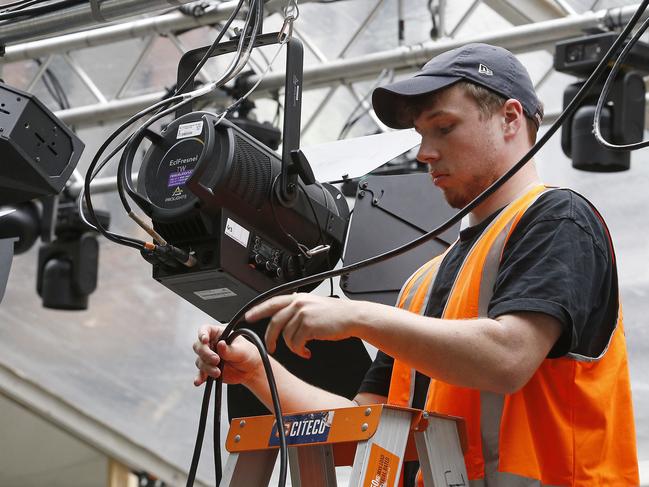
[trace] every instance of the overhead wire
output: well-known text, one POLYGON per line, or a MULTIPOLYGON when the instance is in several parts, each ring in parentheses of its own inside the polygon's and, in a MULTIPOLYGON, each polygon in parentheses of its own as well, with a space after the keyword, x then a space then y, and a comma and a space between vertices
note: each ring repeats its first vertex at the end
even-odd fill
MULTIPOLYGON (((80 201, 80 213, 83 221, 115 243, 122 244, 140 249, 145 248, 145 242, 110 232, 102 226, 95 216, 91 200, 90 183, 112 158, 133 139, 136 134, 140 134, 156 121, 161 118, 200 97, 214 90, 229 80, 238 67, 243 44, 240 43, 236 56, 223 77, 219 80, 194 90, 187 93, 177 94, 185 87, 188 80, 176 89, 176 94, 153 105, 139 112, 127 120, 106 139, 95 155, 88 169, 88 174, 82 192, 90 217, 91 222, 86 218, 80 201), (135 132, 130 135, 113 149, 110 154, 99 163, 99 159, 113 141, 123 132, 140 119, 153 112, 158 112, 135 132), (165 110, 164 106, 172 105, 165 110)), ((240 0, 238 7, 233 11, 225 25, 228 27, 238 13, 244 0, 240 0)), ((120 198, 128 213, 132 210, 121 193, 120 198)), ((250 24, 250 14, 245 25, 245 29, 250 24)), ((213 46, 219 42, 222 35, 213 42, 213 46)), ((205 56, 200 60, 203 64, 209 56, 205 56)), ((122 188, 118 177, 118 190, 122 188)), ((201 66, 194 70, 197 73, 201 66)), ((130 183, 130 174, 127 179, 130 183)))
POLYGON ((21 8, 3 12, 0 13, 0 22, 23 17, 35 17, 35 16, 53 12, 69 7, 84 3, 87 3, 83 0, 57 0, 45 5, 28 8, 21 8))
POLYGON ((0 9, 0 13, 15 11, 21 9, 40 3, 44 3, 51 0, 20 0, 22 1, 15 2, 8 4, 4 4, 0 9))
MULTIPOLYGON (((237 49, 237 53, 224 74, 218 81, 210 83, 194 91, 198 97, 213 91, 235 77, 244 68, 253 47, 261 20, 261 12, 254 13, 252 5, 261 5, 258 0, 252 0, 250 9, 251 13, 247 16, 237 49), (246 46, 247 33, 253 16, 255 17, 255 23, 246 46)), ((191 97, 157 113, 144 123, 125 144, 124 154, 131 153, 138 147, 146 130, 154 123, 165 116, 174 112, 179 108, 191 102, 196 97, 191 97)), ((118 193, 123 206, 128 213, 133 213, 126 195, 127 191, 134 193, 128 161, 129 157, 122 157, 118 167, 118 174, 125 174, 124 180, 118 177, 118 193), (126 182, 126 189, 122 184, 126 182)), ((241 101, 237 101, 224 110, 217 122, 218 124, 228 111, 241 101)), ((178 93, 190 82, 189 76, 177 90, 178 93)), ((203 60, 207 60, 204 55, 203 60)), ((195 69, 196 74, 199 71, 195 69)))

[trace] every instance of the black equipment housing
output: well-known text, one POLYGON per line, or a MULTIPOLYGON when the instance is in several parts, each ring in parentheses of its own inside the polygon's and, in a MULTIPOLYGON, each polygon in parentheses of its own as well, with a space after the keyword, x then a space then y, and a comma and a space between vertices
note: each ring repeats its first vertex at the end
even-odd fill
MULTIPOLYGON (((574 75, 581 78, 587 78, 593 71, 616 40, 618 33, 614 32, 602 32, 558 42, 555 46, 554 67, 556 71, 574 75)), ((632 69, 648 74, 649 64, 649 44, 639 41, 630 50, 625 61, 623 69, 627 70, 632 69)))
MULTIPOLYGON (((396 248, 425 234, 455 214, 455 210, 448 205, 440 191, 434 191, 429 173, 416 173, 384 176, 369 175, 363 178, 359 184, 344 257, 344 264, 349 265, 396 248)), ((422 264, 429 261, 433 256, 441 254, 458 238, 459 222, 434 239, 398 256, 341 276, 341 289, 349 299, 366 300, 392 306, 396 304, 399 292, 404 283, 422 264)))
MULTIPOLYGON (((639 41, 630 51, 624 65, 616 76, 601 115, 600 125, 602 136, 611 143, 620 145, 640 142, 643 137, 645 118, 645 88, 643 76, 649 74, 649 45, 639 41)), ((562 150, 566 156, 572 159, 572 165, 577 169, 595 172, 612 172, 630 169, 630 152, 613 151, 600 145, 592 132, 596 104, 604 86, 605 77, 602 77, 585 97, 582 104, 562 126, 561 141, 562 150)), ((607 32, 567 40, 556 44, 554 66, 557 71, 585 78, 591 73, 615 41, 617 33, 607 32)), ((580 81, 568 86, 564 92, 563 101, 563 110, 572 101, 584 82, 580 81)))
POLYGON ((2 153, 2 163, 0 167, 0 205, 13 204, 48 195, 58 194, 63 188, 77 164, 85 145, 79 138, 34 96, 0 82, 0 149, 2 153))
MULTIPOLYGON (((253 297, 280 284, 330 269, 342 255, 349 215, 346 201, 337 188, 327 184, 316 184, 307 161, 299 149, 303 52, 302 44, 294 38, 287 41, 283 144, 281 157, 230 121, 207 112, 191 112, 191 103, 176 112, 177 118, 159 134, 147 129, 125 147, 120 166, 120 183, 134 200, 153 220, 155 230, 171 244, 194 254, 198 263, 190 268, 145 252, 144 256, 154 264, 154 278, 219 321, 226 322, 253 297), (144 137, 153 143, 146 154, 139 172, 137 191, 131 190, 130 173, 137 148, 144 137), (309 250, 327 248, 320 253, 309 250)), ((194 67, 208 53, 206 47, 187 52, 179 63, 177 86, 185 84, 194 67)), ((215 56, 236 50, 239 41, 234 40, 218 45, 210 55, 215 56)), ((257 36, 255 47, 279 43, 278 33, 257 36)), ((317 283, 303 289, 307 291, 316 287, 317 283)))
MULTIPOLYGON (((191 104, 175 112, 177 117, 160 135, 147 130, 142 136, 153 142, 140 167, 137 192, 129 190, 129 195, 153 220, 155 230, 173 245, 193 253, 198 263, 190 267, 143 252, 144 256, 153 263, 153 277, 174 292, 221 322, 226 322, 252 298, 283 283, 331 269, 342 255, 350 213, 343 194, 332 185, 316 183, 308 162, 299 148, 302 84, 303 49, 299 40, 292 38, 287 44, 282 157, 227 119, 219 120, 213 114, 191 111, 191 104), (328 250, 311 253, 307 251, 323 247, 328 250)), ((353 398, 371 362, 363 343, 357 337, 337 342, 316 341, 309 343, 312 358, 305 360, 293 354, 280 339, 274 357, 299 377, 332 392, 353 398)), ((243 386, 228 386, 228 410, 231 417, 268 413, 266 408, 243 386)), ((186 52, 179 65, 177 86, 181 85, 209 49, 205 47, 186 52)), ((120 172, 121 184, 128 188, 131 162, 135 155, 137 141, 124 151, 125 169, 120 172)), ((257 36, 255 47, 278 43, 278 33, 257 36)), ((236 50, 237 40, 218 45, 211 56, 236 50)), ((246 325, 263 338, 268 321, 246 325)), ((243 94, 250 89, 249 79, 241 79, 237 85, 243 94)), ((311 291, 318 282, 300 290, 311 291)))
MULTIPOLYGON (((70 310, 87 310, 89 296, 97 288, 99 256, 99 246, 96 232, 90 230, 81 220, 76 202, 67 201, 58 204, 54 240, 46 242, 39 248, 37 278, 37 291, 42 300, 43 306, 48 308, 70 310)), ((103 227, 108 228, 110 223, 110 217, 107 211, 96 210, 96 215, 103 227)))
POLYGON ((328 269, 342 254, 349 214, 347 204, 341 193, 332 185, 306 185, 299 181, 294 202, 290 207, 280 204, 276 195, 283 164, 275 152, 267 148, 225 118, 217 124, 217 116, 195 111, 173 121, 160 136, 155 136, 140 169, 137 202, 152 218, 156 230, 169 242, 194 253, 199 263, 193 267, 154 264, 153 278, 219 321, 226 322, 247 302, 260 293, 283 283, 328 269), (297 249, 296 240, 310 249, 322 244, 331 246, 329 251, 308 258, 297 249))

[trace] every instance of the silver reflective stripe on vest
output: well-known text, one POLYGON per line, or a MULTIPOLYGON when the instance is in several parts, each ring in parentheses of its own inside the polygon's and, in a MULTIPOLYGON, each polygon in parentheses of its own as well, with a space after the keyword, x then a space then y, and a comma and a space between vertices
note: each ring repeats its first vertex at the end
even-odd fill
MULTIPOLYGON (((412 286, 408 295, 403 303, 402 309, 409 309, 412 304, 412 301, 417 293, 417 292, 430 272, 429 270, 421 273, 418 278, 413 281, 412 286)), ((421 308, 418 312, 422 316, 426 311, 426 306, 430 297, 430 293, 433 288, 433 284, 437 275, 437 269, 439 269, 439 265, 435 265, 433 271, 434 273, 427 290, 426 291, 426 297, 421 308)))
POLYGON ((513 224, 512 218, 497 236, 486 257, 482 271, 479 294, 478 317, 487 317, 489 304, 493 296, 494 289, 498 273, 500 261, 509 232, 513 224))
MULTIPOLYGON (((472 487, 539 487, 543 485, 537 480, 498 471, 499 461, 499 450, 500 429, 505 397, 504 395, 486 391, 480 391, 480 422, 482 450, 486 478, 469 482, 472 487)), ((489 304, 493 296, 500 263, 506 242, 514 222, 515 215, 507 223, 496 237, 487 254, 481 273, 480 287, 478 299, 478 317, 487 317, 489 304)), ((467 255, 468 258, 480 243, 482 238, 478 238, 467 255)), ((485 234, 491 229, 498 219, 497 216, 482 233, 485 234)), ((457 276, 460 277, 468 259, 466 257, 457 276)), ((450 294, 455 291, 457 283, 457 277, 450 294)), ((530 206, 538 199, 542 191, 534 200, 530 206)))
MULTIPOLYGON (((502 484, 495 481, 498 474, 500 427, 504 404, 504 395, 486 391, 480 391, 480 407, 481 413, 480 422, 482 449, 484 464, 486 485, 490 487, 502 484)), ((493 294, 501 256, 509 232, 513 223, 512 218, 497 236, 486 257, 481 276, 478 315, 485 318, 488 314, 488 307, 493 294)))
MULTIPOLYGON (((524 487, 541 486, 540 481, 498 471, 499 461, 499 445, 501 421, 503 412, 505 395, 486 391, 480 391, 480 398, 481 416, 480 420, 482 451, 485 464, 485 487, 524 487)), ((488 251, 482 270, 479 295, 478 312, 478 317, 487 317, 489 304, 493 296, 500 263, 506 242, 516 217, 512 217, 497 236, 488 251)))
MULTIPOLYGON (((421 274, 418 278, 414 280, 409 293, 401 307, 404 309, 409 309, 412 303, 413 298, 417 291, 421 286, 425 279, 431 276, 421 308, 417 312, 421 315, 425 315, 427 307, 435 281, 437 277, 439 268, 441 264, 442 259, 439 259, 439 261, 429 269, 421 274)), ((397 300, 397 305, 402 298, 403 289, 410 283, 410 278, 403 287, 397 300)), ((419 270, 419 269, 412 275, 414 276, 419 270)))
POLYGON ((497 478, 472 480, 468 483, 470 487, 495 487, 493 486, 502 487, 561 487, 559 486, 553 486, 548 484, 544 484, 537 480, 502 472, 498 472, 497 478))
MULTIPOLYGON (((427 306, 438 272, 441 262, 441 258, 440 261, 425 272, 422 272, 420 276, 415 280, 410 288, 410 292, 402 306, 403 309, 409 309, 414 295, 424 281, 430 274, 432 271, 432 274, 421 309, 417 313, 424 316, 427 306)), ((410 369, 409 396, 408 407, 412 407, 414 396, 416 373, 416 369, 410 369)), ((411 277, 407 280, 400 293, 397 300, 397 305, 401 301, 404 290, 406 286, 414 276, 421 268, 416 270, 411 277)))
POLYGON ((416 381, 416 370, 412 368, 411 367, 410 371, 409 394, 408 407, 412 408, 413 404, 414 396, 414 392, 416 381))
POLYGON ((486 391, 480 391, 480 407, 481 415, 480 419, 482 450, 484 462, 485 478, 489 486, 498 484, 490 482, 498 472, 499 458, 499 450, 500 428, 504 402, 504 395, 486 391))

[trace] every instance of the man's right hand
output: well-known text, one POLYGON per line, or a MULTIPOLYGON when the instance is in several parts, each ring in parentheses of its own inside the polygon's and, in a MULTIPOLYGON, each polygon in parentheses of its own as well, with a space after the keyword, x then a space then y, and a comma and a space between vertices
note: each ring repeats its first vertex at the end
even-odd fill
POLYGON ((199 386, 206 381, 208 376, 218 378, 221 372, 218 366, 222 359, 225 365, 223 380, 229 384, 247 384, 260 372, 263 365, 257 348, 245 338, 239 336, 229 346, 223 341, 218 342, 215 352, 210 345, 215 343, 225 327, 214 325, 204 325, 199 329, 198 339, 193 345, 193 349, 197 356, 195 363, 199 371, 194 381, 194 386, 199 386))

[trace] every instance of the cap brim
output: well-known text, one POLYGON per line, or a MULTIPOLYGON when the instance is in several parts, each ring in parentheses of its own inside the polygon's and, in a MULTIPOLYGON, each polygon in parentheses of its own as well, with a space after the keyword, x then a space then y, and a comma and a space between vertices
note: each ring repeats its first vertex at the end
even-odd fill
POLYGON ((449 86, 463 78, 456 76, 441 76, 419 75, 412 78, 400 81, 377 88, 373 91, 372 98, 373 109, 380 120, 389 127, 397 129, 413 128, 413 120, 408 119, 412 117, 405 117, 403 111, 405 104, 406 98, 418 96, 432 93, 449 86))

